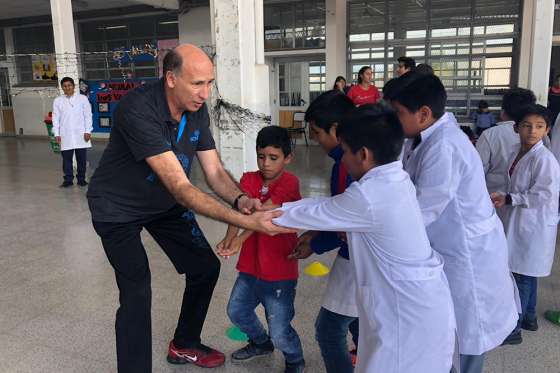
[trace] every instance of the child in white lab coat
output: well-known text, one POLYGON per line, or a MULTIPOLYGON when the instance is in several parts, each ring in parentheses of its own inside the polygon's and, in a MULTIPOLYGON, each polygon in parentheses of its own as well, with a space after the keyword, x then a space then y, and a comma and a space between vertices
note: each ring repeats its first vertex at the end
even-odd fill
POLYGON ((416 187, 417 196, 431 245, 445 260, 445 272, 449 281, 454 303, 462 373, 481 373, 483 369, 484 353, 500 345, 515 327, 518 319, 514 280, 509 270, 506 237, 486 189, 482 164, 477 152, 455 121, 445 110, 447 96, 444 86, 437 76, 408 73, 397 79, 386 98, 396 110, 408 141, 403 158, 404 166, 416 187))
POLYGON ((346 232, 352 266, 357 285, 357 303, 360 322, 358 357, 355 373, 373 372, 404 373, 417 372, 448 373, 451 368, 455 337, 455 322, 449 286, 443 270, 443 260, 430 246, 412 182, 398 159, 403 144, 403 130, 395 114, 379 105, 363 105, 350 113, 336 128, 343 152, 342 161, 354 181, 342 194, 329 198, 304 199, 298 202, 287 203, 282 206, 283 215, 273 221, 278 225, 301 229, 346 232))
MULTIPOLYGON (((560 167, 554 155, 541 142, 550 130, 550 122, 548 110, 544 106, 533 104, 522 109, 514 128, 520 139, 520 145, 509 163, 507 194, 498 192, 492 193, 492 199, 496 207, 506 206, 505 226, 508 243, 510 268, 514 275, 519 291, 522 308, 519 320, 519 328, 536 332, 538 326, 536 314, 537 292, 537 278, 550 275, 554 257, 557 231, 560 182, 560 167)), ((518 328, 515 333, 522 333, 518 328)))

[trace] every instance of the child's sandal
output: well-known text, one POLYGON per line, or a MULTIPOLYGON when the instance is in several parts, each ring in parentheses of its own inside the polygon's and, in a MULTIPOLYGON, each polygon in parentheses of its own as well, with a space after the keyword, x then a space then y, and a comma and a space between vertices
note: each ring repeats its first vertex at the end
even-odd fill
POLYGON ((560 326, 560 311, 557 311, 549 310, 545 312, 545 318, 549 321, 559 326, 560 326))

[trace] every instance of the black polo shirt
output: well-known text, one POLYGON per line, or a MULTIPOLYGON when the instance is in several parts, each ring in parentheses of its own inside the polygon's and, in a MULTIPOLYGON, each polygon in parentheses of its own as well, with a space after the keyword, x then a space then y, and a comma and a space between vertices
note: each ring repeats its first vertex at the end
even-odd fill
POLYGON ((113 115, 113 126, 108 145, 103 154, 98 167, 91 179, 87 196, 93 220, 103 222, 129 222, 148 218, 172 209, 177 203, 146 162, 145 158, 169 151, 173 151, 182 165, 185 173, 189 175, 194 155, 198 151, 215 149, 215 144, 209 128, 209 118, 206 104, 197 112, 184 112, 187 122, 181 138, 177 141, 179 123, 172 119, 165 96, 164 81, 160 80, 137 88, 128 93, 119 103, 113 115))

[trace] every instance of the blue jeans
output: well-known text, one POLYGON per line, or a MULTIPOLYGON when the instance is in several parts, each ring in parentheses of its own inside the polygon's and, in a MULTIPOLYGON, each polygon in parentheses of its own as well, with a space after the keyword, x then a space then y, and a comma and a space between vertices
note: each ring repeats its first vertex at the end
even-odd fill
POLYGON ((519 322, 526 320, 531 321, 536 319, 537 288, 538 283, 536 277, 529 276, 513 273, 515 279, 518 287, 521 304, 521 308, 522 312, 520 315, 519 322))
POLYGON ((295 314, 294 307, 297 281, 265 281, 244 273, 239 273, 238 277, 232 290, 227 310, 230 320, 256 344, 261 344, 267 341, 269 337, 267 333, 255 312, 255 308, 261 303, 264 307, 271 340, 276 348, 282 351, 287 363, 300 363, 303 359, 303 351, 299 336, 290 324, 295 314))
POLYGON ((353 368, 347 344, 347 335, 349 330, 351 331, 355 345, 357 346, 358 333, 357 329, 358 325, 358 318, 343 315, 332 312, 322 307, 319 313, 315 324, 316 334, 316 339, 319 344, 321 352, 327 373, 349 373, 353 372, 353 368))

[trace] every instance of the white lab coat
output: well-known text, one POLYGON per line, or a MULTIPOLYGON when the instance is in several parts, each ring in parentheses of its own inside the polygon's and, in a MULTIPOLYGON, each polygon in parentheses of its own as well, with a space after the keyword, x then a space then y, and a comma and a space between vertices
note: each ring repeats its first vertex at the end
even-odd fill
POLYGON ((444 268, 449 282, 455 306, 459 348, 460 354, 479 355, 500 345, 517 324, 519 302, 513 278, 509 269, 507 244, 502 224, 497 217, 485 186, 483 169, 479 156, 467 137, 450 117, 445 115, 421 134, 421 143, 402 161, 416 187, 419 203, 432 247, 443 256, 445 264, 444 268))
POLYGON ((551 144, 550 149, 553 154, 559 163, 560 161, 560 114, 559 114, 556 119, 554 125, 550 134, 551 140, 551 144))
POLYGON ((358 308, 356 302, 356 283, 355 278, 352 274, 353 267, 349 260, 337 255, 332 264, 326 290, 323 296, 323 300, 322 307, 332 312, 342 315, 352 317, 358 317, 358 308))
POLYGON ((55 136, 61 136, 61 150, 67 150, 85 148, 91 147, 91 141, 84 141, 84 133, 91 133, 93 129, 92 124, 92 113, 91 106, 86 96, 79 93, 77 93, 70 97, 63 95, 58 97, 54 100, 52 116, 53 124, 53 132, 55 136))
MULTIPOLYGON (((490 193, 500 191, 505 192, 508 184, 507 175, 509 162, 513 154, 517 154, 520 144, 519 136, 514 130, 514 121, 497 122, 497 125, 488 129, 483 132, 477 141, 476 147, 482 161, 485 175, 487 188, 490 193)), ((546 136, 543 140, 545 146, 550 147, 550 140, 546 136)))
MULTIPOLYGON (((510 179, 508 172, 508 191, 512 199, 512 206, 507 206, 506 233, 508 243, 510 268, 512 272, 535 277, 542 277, 550 275, 554 257, 557 233, 560 180, 560 166, 551 152, 540 142, 520 159, 514 169, 510 179)), ((517 154, 512 157, 509 163, 511 168, 517 154)))
POLYGON ((414 187, 399 161, 371 169, 358 181, 351 184, 344 193, 330 198, 305 199, 297 202, 284 204, 282 208, 284 214, 273 222, 283 226, 303 229, 347 232, 351 260, 358 289, 357 298, 360 326, 357 373, 404 373, 417 372, 446 373, 450 371, 455 344, 455 321, 449 288, 443 269, 443 259, 430 247, 416 198, 414 187))

